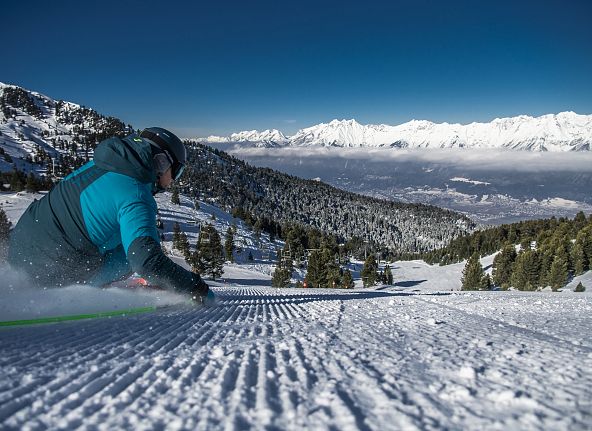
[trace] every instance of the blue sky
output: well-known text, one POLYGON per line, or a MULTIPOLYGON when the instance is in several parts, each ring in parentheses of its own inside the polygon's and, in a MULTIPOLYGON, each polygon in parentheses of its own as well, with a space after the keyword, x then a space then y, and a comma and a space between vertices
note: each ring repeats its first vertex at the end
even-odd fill
POLYGON ((20 85, 58 99, 70 100, 120 118, 139 128, 155 125, 169 128, 184 136, 226 134, 238 130, 276 128, 290 134, 301 128, 338 118, 354 118, 363 123, 397 124, 413 119, 466 123, 522 114, 539 115, 569 110, 592 115, 592 1, 427 1, 423 0, 393 1, 185 1, 15 2, 3 6, 2 43, 0 62, 0 81, 20 85))

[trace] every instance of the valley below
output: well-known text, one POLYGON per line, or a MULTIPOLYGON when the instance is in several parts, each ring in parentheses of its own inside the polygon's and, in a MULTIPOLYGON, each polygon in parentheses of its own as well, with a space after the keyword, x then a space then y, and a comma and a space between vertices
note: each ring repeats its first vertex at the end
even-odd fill
POLYGON ((495 225, 529 219, 556 217, 572 217, 579 211, 592 212, 592 155, 588 152, 573 152, 551 153, 504 150, 462 149, 389 149, 314 147, 251 148, 239 145, 219 144, 214 146, 257 167, 266 167, 303 178, 322 181, 344 190, 407 203, 424 203, 460 212, 485 225, 495 225))

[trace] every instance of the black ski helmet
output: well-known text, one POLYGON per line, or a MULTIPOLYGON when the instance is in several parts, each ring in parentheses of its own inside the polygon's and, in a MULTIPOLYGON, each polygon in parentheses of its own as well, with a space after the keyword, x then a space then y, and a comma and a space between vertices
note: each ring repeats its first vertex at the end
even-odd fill
POLYGON ((187 152, 185 146, 179 138, 171 132, 163 128, 157 127, 151 127, 143 130, 140 134, 141 137, 147 140, 154 146, 165 152, 170 159, 172 168, 172 176, 174 180, 177 180, 183 172, 187 157, 187 152))

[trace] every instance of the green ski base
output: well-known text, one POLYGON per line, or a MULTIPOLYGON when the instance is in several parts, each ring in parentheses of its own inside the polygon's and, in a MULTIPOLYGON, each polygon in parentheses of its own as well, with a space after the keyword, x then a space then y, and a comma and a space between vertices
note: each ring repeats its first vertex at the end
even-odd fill
POLYGON ((0 321, 0 327, 15 326, 19 326, 41 324, 88 319, 130 315, 148 312, 157 310, 157 306, 152 306, 148 307, 141 307, 122 310, 85 314, 50 317, 43 318, 19 320, 5 321, 0 321))

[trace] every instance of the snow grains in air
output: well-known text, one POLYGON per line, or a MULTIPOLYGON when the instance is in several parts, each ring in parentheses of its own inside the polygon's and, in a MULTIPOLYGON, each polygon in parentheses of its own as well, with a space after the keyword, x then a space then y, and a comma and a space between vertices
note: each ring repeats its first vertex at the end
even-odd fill
POLYGON ((140 315, 0 329, 0 429, 17 429, 283 429, 404 430, 413 429, 584 429, 592 427, 592 343, 590 339, 592 300, 590 295, 515 292, 449 293, 374 291, 280 290, 252 287, 248 288, 216 288, 221 301, 214 308, 193 308, 182 304, 140 315))

